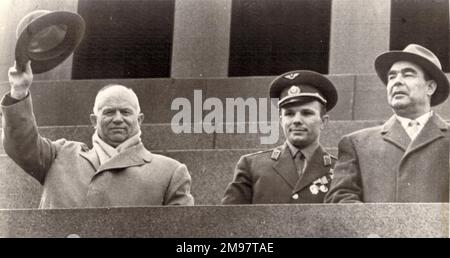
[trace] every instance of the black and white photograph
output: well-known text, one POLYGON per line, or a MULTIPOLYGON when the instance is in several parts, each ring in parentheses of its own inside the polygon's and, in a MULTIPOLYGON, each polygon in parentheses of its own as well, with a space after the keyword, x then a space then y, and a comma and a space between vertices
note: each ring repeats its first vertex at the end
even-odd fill
POLYGON ((226 255, 281 255, 284 247, 276 239, 323 238, 449 238, 450 140, 450 0, 0 0, 0 238, 138 238, 171 239, 165 250, 172 254, 205 256, 226 255))

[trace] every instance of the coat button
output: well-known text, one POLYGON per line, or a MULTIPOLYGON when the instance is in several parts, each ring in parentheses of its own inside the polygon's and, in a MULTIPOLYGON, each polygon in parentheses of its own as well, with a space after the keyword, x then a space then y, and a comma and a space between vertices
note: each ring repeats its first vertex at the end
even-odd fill
POLYGON ((295 200, 297 200, 299 197, 299 195, 297 194, 295 194, 291 197, 295 200))

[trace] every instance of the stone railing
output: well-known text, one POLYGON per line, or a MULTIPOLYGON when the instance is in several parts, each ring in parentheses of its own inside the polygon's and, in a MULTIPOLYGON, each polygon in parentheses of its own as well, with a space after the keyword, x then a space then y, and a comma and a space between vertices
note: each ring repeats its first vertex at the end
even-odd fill
POLYGON ((239 237, 270 238, 287 237, 291 238, 310 237, 430 237, 445 238, 449 237, 449 204, 330 204, 296 205, 259 205, 172 207, 143 207, 45 210, 0 210, 0 237, 125 237, 164 237, 197 238, 216 237, 220 238, 239 237))

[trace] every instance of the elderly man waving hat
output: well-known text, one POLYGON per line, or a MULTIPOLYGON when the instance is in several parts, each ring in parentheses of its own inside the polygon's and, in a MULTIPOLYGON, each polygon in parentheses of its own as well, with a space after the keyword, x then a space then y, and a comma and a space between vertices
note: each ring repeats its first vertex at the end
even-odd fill
POLYGON ((22 73, 15 66, 9 69, 9 79, 12 90, 1 99, 1 108, 3 115, 3 142, 6 153, 23 169, 43 185, 40 208, 71 208, 127 206, 172 205, 193 205, 194 201, 190 192, 191 178, 185 165, 167 157, 149 152, 142 143, 140 126, 145 116, 140 111, 138 98, 132 90, 122 85, 107 85, 98 92, 90 119, 96 130, 92 138, 93 149, 89 149, 85 144, 64 139, 53 141, 40 136, 33 111, 30 89, 33 77, 30 60, 22 73))
POLYGON ((326 202, 449 202, 449 125, 431 108, 444 102, 449 94, 449 82, 443 71, 439 60, 431 51, 420 45, 410 44, 402 51, 392 51, 379 55, 375 61, 375 69, 380 79, 386 86, 387 102, 395 114, 381 126, 364 129, 343 137, 339 144, 339 158, 335 168, 335 176, 331 188, 326 197, 326 202))

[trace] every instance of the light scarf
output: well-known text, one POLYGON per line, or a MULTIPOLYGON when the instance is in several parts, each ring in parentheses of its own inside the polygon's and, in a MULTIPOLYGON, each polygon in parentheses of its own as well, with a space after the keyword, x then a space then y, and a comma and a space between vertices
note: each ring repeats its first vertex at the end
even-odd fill
POLYGON ((112 158, 116 156, 127 149, 137 145, 141 143, 141 133, 140 129, 139 132, 122 143, 115 148, 111 146, 102 140, 98 135, 97 129, 93 134, 92 138, 93 148, 96 152, 99 159, 100 165, 101 165, 105 163, 112 158))

